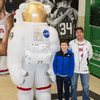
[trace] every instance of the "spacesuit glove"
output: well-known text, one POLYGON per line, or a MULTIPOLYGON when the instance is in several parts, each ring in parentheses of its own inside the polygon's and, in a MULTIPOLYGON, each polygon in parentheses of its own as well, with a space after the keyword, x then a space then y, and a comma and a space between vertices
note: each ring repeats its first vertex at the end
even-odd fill
POLYGON ((52 67, 49 67, 49 68, 46 73, 47 76, 50 76, 51 75, 53 71, 52 67))
POLYGON ((51 76, 50 75, 47 71, 46 74, 47 76, 51 76))
POLYGON ((49 68, 46 73, 47 76, 49 76, 50 83, 51 82, 53 83, 56 82, 56 78, 54 73, 52 69, 53 68, 49 68))
POLYGON ((22 85, 25 81, 25 75, 26 77, 28 73, 23 69, 21 68, 16 67, 18 68, 11 67, 13 68, 9 69, 10 73, 10 75, 14 84, 18 86, 22 85))
POLYGON ((56 76, 54 75, 50 75, 49 78, 50 82, 55 83, 56 81, 56 76))

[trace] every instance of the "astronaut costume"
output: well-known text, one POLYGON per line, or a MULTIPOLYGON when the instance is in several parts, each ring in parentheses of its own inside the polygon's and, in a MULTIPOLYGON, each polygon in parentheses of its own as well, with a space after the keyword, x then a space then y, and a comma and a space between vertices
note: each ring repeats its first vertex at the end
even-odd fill
POLYGON ((36 99, 39 100, 51 100, 51 96, 50 87, 51 87, 50 80, 53 82, 55 82, 55 76, 54 74, 52 65, 55 53, 60 50, 58 35, 57 31, 52 27, 48 26, 46 22, 47 17, 51 10, 49 5, 44 5, 39 2, 33 1, 35 2, 26 3, 22 3, 19 7, 19 8, 16 12, 15 16, 17 23, 16 21, 15 25, 11 31, 9 36, 8 45, 8 66, 13 83, 17 85, 18 91, 18 100, 33 100, 34 94, 34 92, 32 88, 34 82, 36 88, 35 95, 36 99))

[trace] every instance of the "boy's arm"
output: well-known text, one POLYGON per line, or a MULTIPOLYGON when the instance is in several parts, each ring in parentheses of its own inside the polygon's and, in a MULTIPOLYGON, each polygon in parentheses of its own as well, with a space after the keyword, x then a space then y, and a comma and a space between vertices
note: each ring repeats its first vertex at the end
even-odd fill
POLYGON ((6 56, 7 54, 7 50, 8 38, 10 31, 14 25, 13 19, 13 15, 10 15, 7 19, 7 29, 1 43, 0 44, 0 56, 6 56))
POLYGON ((69 74, 69 77, 72 78, 74 71, 74 64, 75 66, 74 61, 74 54, 72 54, 71 57, 71 63, 70 61, 71 65, 71 70, 69 74))
POLYGON ((53 63, 53 70, 56 76, 57 72, 57 53, 56 53, 53 63))

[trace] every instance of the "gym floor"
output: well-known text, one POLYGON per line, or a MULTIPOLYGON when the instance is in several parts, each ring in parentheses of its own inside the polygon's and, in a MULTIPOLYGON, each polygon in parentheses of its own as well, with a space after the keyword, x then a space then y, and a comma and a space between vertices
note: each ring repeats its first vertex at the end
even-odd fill
MULTIPOLYGON (((4 76, 0 76, 0 100, 17 100, 17 90, 16 86, 12 83, 12 79, 11 81, 10 75, 2 75, 4 76)), ((91 99, 92 100, 100 100, 100 78, 95 77, 95 76, 90 74, 89 90, 90 95, 89 95, 91 99)), ((51 88, 51 92, 52 100, 58 100, 57 97, 58 99, 57 95, 57 92, 56 83, 53 83, 51 88)), ((78 100, 82 100, 82 89, 80 80, 80 76, 78 80, 78 81, 77 96, 78 100)), ((33 86, 34 88, 34 85, 33 86)))

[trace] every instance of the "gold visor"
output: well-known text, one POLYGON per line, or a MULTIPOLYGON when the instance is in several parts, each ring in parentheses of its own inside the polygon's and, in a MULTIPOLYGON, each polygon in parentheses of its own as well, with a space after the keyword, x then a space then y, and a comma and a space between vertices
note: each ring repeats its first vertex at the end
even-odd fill
POLYGON ((39 3, 31 3, 26 6, 28 7, 26 11, 22 13, 23 21, 28 22, 36 22, 37 23, 46 22, 48 15, 45 10, 43 5, 39 3))

